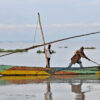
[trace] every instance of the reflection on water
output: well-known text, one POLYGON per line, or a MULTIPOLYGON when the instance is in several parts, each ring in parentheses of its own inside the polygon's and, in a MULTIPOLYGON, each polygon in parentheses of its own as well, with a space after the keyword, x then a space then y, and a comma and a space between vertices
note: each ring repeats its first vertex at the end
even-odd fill
MULTIPOLYGON (((76 94, 75 99, 76 100, 85 100, 85 93, 90 91, 91 90, 83 91, 82 90, 82 84, 83 84, 82 80, 79 81, 81 82, 76 85, 77 84, 75 84, 71 81, 69 81, 69 82, 71 86, 71 91, 75 93, 76 94)), ((50 82, 45 83, 47 84, 47 86, 45 96, 45 100, 54 100, 52 98, 52 94, 50 84, 50 82)))
MULTIPOLYGON (((87 91, 82 91, 82 87, 83 81, 81 79, 80 82, 77 84, 72 82, 72 80, 70 80, 69 83, 71 86, 71 91, 75 93, 76 94, 75 99, 76 100, 85 100, 85 93, 90 92, 90 89, 86 90, 87 91)), ((47 86, 45 96, 45 100, 54 100, 52 98, 52 94, 51 89, 50 82, 45 83, 47 84, 47 86)))
POLYGON ((80 82, 77 84, 72 83, 72 81, 70 81, 70 84, 72 88, 72 93, 73 91, 76 95, 75 100, 85 100, 85 93, 90 91, 90 89, 85 91, 82 91, 82 87, 83 81, 81 79, 80 82))
POLYGON ((100 86, 99 82, 100 84, 99 76, 93 75, 86 76, 84 75, 70 75, 60 76, 56 75, 58 76, 6 76, 0 77, 0 100, 41 100, 62 100, 60 99, 67 100, 65 99, 72 100, 94 100, 94 99, 96 95, 97 100, 99 100, 100 86))
POLYGON ((45 100, 52 100, 52 92, 51 91, 50 82, 45 83, 47 84, 47 86, 45 96, 45 100))

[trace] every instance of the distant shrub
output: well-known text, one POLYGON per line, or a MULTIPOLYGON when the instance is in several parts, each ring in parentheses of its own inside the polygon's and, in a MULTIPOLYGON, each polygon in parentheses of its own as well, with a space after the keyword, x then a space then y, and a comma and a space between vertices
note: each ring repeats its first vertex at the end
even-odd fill
POLYGON ((53 50, 52 49, 51 54, 55 53, 57 52, 53 50))
POLYGON ((60 45, 59 48, 62 48, 60 45))
POLYGON ((45 52, 41 50, 37 50, 38 55, 39 54, 43 53, 45 52))
POLYGON ((0 52, 27 52, 27 50, 18 49, 12 50, 8 49, 10 50, 1 49, 0 47, 0 52))
MULTIPOLYGON (((38 55, 39 54, 43 53, 45 52, 41 50, 37 50, 38 55)), ((54 50, 51 50, 51 54, 56 53, 54 50)))
POLYGON ((64 48, 68 48, 66 45, 64 48))
POLYGON ((69 48, 66 46, 62 47, 62 46, 57 47, 60 48, 69 48))
POLYGON ((85 47, 85 49, 97 49, 94 47, 85 47))

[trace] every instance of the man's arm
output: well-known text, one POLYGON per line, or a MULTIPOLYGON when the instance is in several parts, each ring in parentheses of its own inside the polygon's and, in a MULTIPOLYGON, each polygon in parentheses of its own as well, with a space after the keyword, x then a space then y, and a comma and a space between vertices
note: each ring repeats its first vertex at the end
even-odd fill
POLYGON ((82 57, 88 59, 86 60, 91 60, 83 53, 85 52, 81 52, 80 55, 82 57))

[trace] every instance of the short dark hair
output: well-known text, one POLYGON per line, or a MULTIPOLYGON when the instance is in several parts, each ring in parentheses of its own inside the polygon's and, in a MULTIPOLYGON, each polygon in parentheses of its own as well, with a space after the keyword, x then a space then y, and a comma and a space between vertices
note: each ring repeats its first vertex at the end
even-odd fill
POLYGON ((84 49, 83 45, 80 49, 84 49))

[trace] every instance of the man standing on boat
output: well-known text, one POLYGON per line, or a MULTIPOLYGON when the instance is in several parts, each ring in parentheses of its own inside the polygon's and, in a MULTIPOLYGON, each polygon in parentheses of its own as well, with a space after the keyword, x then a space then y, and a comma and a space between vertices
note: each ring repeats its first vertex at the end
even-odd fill
POLYGON ((84 47, 83 46, 78 50, 76 51, 74 55, 71 59, 71 63, 69 64, 68 69, 70 69, 72 65, 78 63, 82 69, 83 67, 81 60, 81 57, 85 58, 90 61, 90 60, 84 53, 84 47))
MULTIPOLYGON (((47 56, 48 65, 50 68, 50 64, 51 52, 51 44, 49 42, 48 46, 47 50, 46 48, 47 56)), ((47 66, 47 65, 46 64, 46 66, 47 66)))

